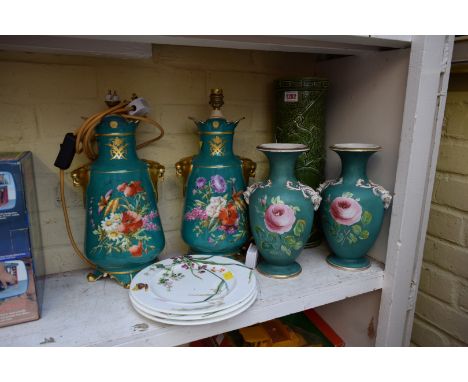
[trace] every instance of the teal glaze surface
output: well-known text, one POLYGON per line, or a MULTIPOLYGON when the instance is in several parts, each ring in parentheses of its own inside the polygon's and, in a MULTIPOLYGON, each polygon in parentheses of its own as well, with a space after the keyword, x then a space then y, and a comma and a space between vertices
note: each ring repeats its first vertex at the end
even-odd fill
POLYGON ((237 253, 248 238, 248 231, 247 208, 242 194, 246 186, 243 176, 242 162, 240 158, 233 153, 233 142, 234 130, 239 122, 229 122, 222 118, 211 118, 203 122, 197 122, 200 136, 200 152, 193 158, 191 163, 192 167, 186 183, 186 192, 181 232, 183 240, 187 243, 192 253, 199 254, 229 255, 237 253))
POLYGON ((374 244, 381 229, 385 210, 390 204, 391 196, 383 187, 376 184, 368 179, 366 170, 369 157, 381 148, 376 147, 374 150, 370 149, 366 151, 346 150, 335 150, 341 159, 342 169, 339 179, 327 181, 319 187, 322 197, 322 204, 320 208, 320 216, 324 234, 332 253, 327 259, 330 264, 341 268, 358 269, 365 269, 371 264, 366 255, 374 244))
POLYGON ((280 144, 259 145, 259 150, 264 152, 269 161, 270 171, 267 180, 251 185, 244 194, 249 206, 249 215, 251 228, 257 247, 262 259, 257 268, 262 273, 268 276, 279 278, 286 278, 294 276, 301 272, 301 266, 295 261, 302 251, 311 231, 314 217, 314 209, 318 208, 321 199, 316 192, 310 187, 300 183, 295 176, 295 163, 300 154, 308 150, 307 146, 301 145, 287 145, 297 147, 295 151, 285 152, 279 152, 269 148, 284 147, 280 144))
POLYGON ((99 278, 104 273, 108 273, 119 282, 125 285, 129 283, 135 273, 154 262, 165 246, 165 240, 157 206, 155 190, 148 169, 148 164, 138 158, 136 151, 135 132, 138 123, 129 121, 120 116, 111 115, 104 118, 96 129, 96 135, 99 155, 97 160, 89 166, 89 183, 86 189, 86 209, 87 213, 85 243, 86 258, 98 266, 94 277, 99 278))

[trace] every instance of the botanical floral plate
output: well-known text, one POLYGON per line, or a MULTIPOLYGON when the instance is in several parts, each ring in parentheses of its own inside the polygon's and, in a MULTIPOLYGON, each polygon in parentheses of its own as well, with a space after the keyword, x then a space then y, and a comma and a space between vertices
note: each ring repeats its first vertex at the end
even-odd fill
POLYGON ((162 313, 183 314, 200 314, 212 312, 228 308, 244 300, 256 288, 256 280, 252 270, 240 262, 220 256, 194 255, 186 255, 160 261, 144 269, 137 274, 130 285, 130 295, 136 302, 145 307, 162 313))
POLYGON ((237 304, 225 309, 199 314, 171 314, 159 312, 148 308, 140 304, 131 296, 130 297, 131 302, 133 306, 146 313, 153 316, 160 318, 181 321, 186 321, 197 320, 219 316, 224 315, 239 309, 250 302, 257 295, 257 291, 255 288, 250 295, 245 299, 241 301, 237 304))
POLYGON ((185 321, 166 319, 160 318, 149 314, 144 312, 140 309, 135 306, 133 306, 137 312, 146 318, 150 320, 166 324, 176 325, 183 326, 190 326, 208 324, 217 322, 225 320, 233 317, 238 315, 248 309, 256 301, 257 293, 255 290, 254 294, 248 303, 237 309, 229 313, 223 315, 197 320, 185 321))

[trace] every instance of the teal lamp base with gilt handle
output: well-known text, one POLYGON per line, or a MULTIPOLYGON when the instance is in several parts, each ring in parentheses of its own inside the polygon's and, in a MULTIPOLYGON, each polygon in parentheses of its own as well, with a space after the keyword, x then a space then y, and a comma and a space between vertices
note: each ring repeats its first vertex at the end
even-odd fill
POLYGON ((73 171, 71 175, 75 186, 81 186, 83 190, 86 213, 85 244, 85 256, 95 267, 94 271, 88 275, 88 281, 95 281, 109 276, 123 286, 128 287, 134 275, 142 269, 155 262, 165 245, 165 239, 157 204, 157 183, 164 173, 164 167, 157 162, 139 159, 136 150, 135 132, 139 123, 119 115, 110 114, 103 118, 96 128, 95 133, 99 154, 96 160, 73 171))
POLYGON ((254 176, 256 166, 253 161, 235 155, 233 151, 233 142, 235 129, 240 121, 228 121, 222 114, 220 109, 224 103, 222 89, 213 89, 210 96, 210 103, 213 109, 210 118, 204 121, 200 121, 193 119, 198 129, 200 144, 200 150, 197 155, 181 159, 176 165, 176 173, 183 178, 185 200, 184 205, 181 232, 183 240, 189 247, 189 251, 194 254, 200 254, 226 256, 232 256, 238 253, 249 237, 247 206, 244 200, 243 193, 248 183, 249 177, 254 176))

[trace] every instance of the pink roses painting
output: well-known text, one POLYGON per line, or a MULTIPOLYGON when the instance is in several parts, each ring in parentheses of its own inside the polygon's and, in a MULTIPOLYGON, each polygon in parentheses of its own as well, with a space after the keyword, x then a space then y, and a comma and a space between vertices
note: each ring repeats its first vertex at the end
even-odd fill
POLYGON ((355 200, 351 198, 347 197, 336 197, 333 201, 330 206, 330 212, 334 220, 338 223, 343 225, 350 226, 360 221, 362 213, 362 208, 360 204, 355 200))
POLYGON ((268 230, 275 233, 282 234, 291 230, 293 226, 296 219, 294 210, 290 206, 283 204, 280 203, 276 204, 272 204, 266 209, 264 217, 265 225, 268 230))
POLYGON ((257 199, 258 205, 254 205, 259 219, 262 215, 264 226, 261 224, 262 220, 253 219, 253 232, 257 245, 262 252, 280 256, 284 255, 288 257, 292 256, 296 257, 304 246, 304 241, 310 232, 310 226, 305 219, 300 217, 301 208, 294 204, 287 204, 278 196, 274 196, 269 198, 265 195, 257 199))

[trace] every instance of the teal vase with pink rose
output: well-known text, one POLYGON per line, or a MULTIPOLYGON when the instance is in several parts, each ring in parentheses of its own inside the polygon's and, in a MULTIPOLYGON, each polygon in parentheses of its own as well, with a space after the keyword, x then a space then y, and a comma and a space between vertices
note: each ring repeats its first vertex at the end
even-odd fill
POLYGON ((328 180, 320 185, 317 190, 322 195, 322 203, 319 211, 324 235, 332 253, 327 258, 327 262, 331 265, 342 269, 357 270, 369 268, 370 264, 367 254, 374 244, 381 230, 385 211, 390 205, 392 198, 389 192, 379 185, 370 180, 367 175, 367 163, 370 156, 380 150, 380 146, 369 144, 362 144, 347 143, 334 145, 329 148, 334 151, 340 156, 342 165, 341 175, 338 179, 328 180))
POLYGON ((299 275, 301 271, 301 266, 296 260, 303 249, 311 232, 315 211, 320 204, 320 196, 310 187, 298 181, 295 175, 295 166, 297 158, 303 153, 309 150, 307 146, 302 144, 273 143, 259 145, 257 149, 265 154, 269 161, 270 169, 268 178, 264 181, 253 184, 244 192, 244 197, 249 206, 249 217, 251 229, 257 247, 262 259, 256 268, 259 272, 267 276, 277 278, 289 278, 299 275))

